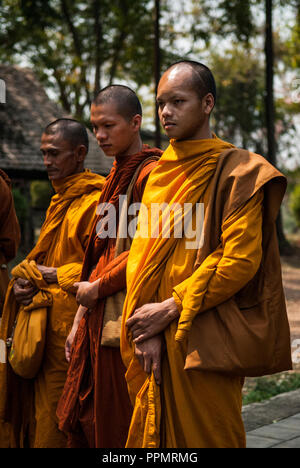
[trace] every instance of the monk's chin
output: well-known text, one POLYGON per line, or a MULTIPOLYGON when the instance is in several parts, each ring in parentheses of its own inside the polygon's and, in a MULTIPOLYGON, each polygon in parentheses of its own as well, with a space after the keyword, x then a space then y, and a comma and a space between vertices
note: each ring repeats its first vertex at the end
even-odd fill
POLYGON ((63 177, 59 174, 55 173, 49 174, 48 172, 48 179, 51 180, 56 180, 61 178, 63 177))

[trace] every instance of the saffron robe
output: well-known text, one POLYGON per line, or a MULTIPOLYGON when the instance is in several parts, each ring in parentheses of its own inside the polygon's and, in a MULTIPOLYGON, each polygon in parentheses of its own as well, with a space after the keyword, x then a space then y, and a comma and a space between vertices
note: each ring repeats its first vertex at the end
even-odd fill
POLYGON ((0 317, 2 314, 2 309, 9 278, 7 270, 6 264, 13 259, 16 255, 20 240, 20 229, 15 210, 11 189, 11 182, 5 172, 0 169, 0 199, 1 203, 0 210, 0 317))
MULTIPOLYGON (((87 171, 53 182, 56 193, 52 198, 37 244, 27 257, 28 261, 33 260, 39 264, 57 268, 58 284, 48 284, 53 298, 53 305, 48 311, 46 342, 43 362, 37 376, 31 381, 26 381, 13 374, 9 364, 1 364, 0 382, 7 389, 6 398, 1 402, 0 413, 13 424, 15 446, 23 446, 28 443, 30 447, 43 448, 66 448, 66 437, 58 428, 56 414, 56 406, 64 385, 68 366, 64 353, 65 342, 72 325, 74 317, 78 308, 72 284, 80 279, 83 259, 99 198, 104 181, 103 177, 87 171)), ((16 313, 18 309, 14 297, 10 294, 5 305, 0 337, 4 339, 10 336, 16 313)))
MULTIPOLYGON (((136 235, 131 248, 127 269, 127 296, 124 307, 121 340, 122 357, 127 368, 126 378, 134 410, 126 447, 166 447, 171 448, 200 447, 245 447, 245 435, 241 416, 242 394, 242 378, 198 370, 185 370, 188 351, 186 337, 193 326, 193 320, 203 309, 213 307, 231 297, 239 291, 253 278, 259 267, 262 257, 262 214, 263 192, 259 189, 271 179, 281 174, 274 169, 268 180, 263 162, 261 170, 263 175, 261 184, 257 186, 251 197, 238 202, 225 220, 221 216, 213 221, 221 224, 220 245, 203 262, 203 269, 197 262, 198 250, 186 247, 188 239, 184 236, 180 239, 173 237, 176 217, 171 218, 171 238, 165 238, 161 230, 160 237, 144 239, 136 235), (134 355, 134 347, 125 322, 137 308, 146 303, 163 301, 173 295, 181 314, 179 320, 173 321, 164 332, 166 350, 162 364, 162 384, 160 389, 156 384, 153 375, 149 376, 144 373, 134 355)), ((221 153, 233 147, 214 137, 213 139, 196 141, 177 142, 173 140, 150 177, 142 201, 149 209, 151 202, 174 204, 203 203, 206 211, 210 200, 212 183, 221 153)), ((231 195, 229 191, 222 196, 231 203, 231 195)), ((250 186, 257 175, 254 171, 248 182, 250 186)), ((205 331, 209 340, 210 329, 205 331)), ((140 230, 144 220, 140 217, 140 230)), ((261 157, 253 154, 253 159, 261 157)))
MULTIPOLYGON (((1 316, 6 292, 9 282, 7 263, 13 259, 16 255, 20 240, 20 229, 14 206, 11 190, 11 182, 5 172, 0 169, 0 200, 1 204, 0 209, 0 318, 1 316)), ((3 421, 0 421, 0 448, 9 448, 9 425, 3 421)), ((1 348, 1 353, 4 353, 4 344, 2 341, 1 348)), ((0 389, 0 399, 1 397, 1 387, 0 389)))
MULTIPOLYGON (((101 238, 97 235, 96 228, 101 231, 102 214, 95 221, 86 253, 82 275, 82 280, 94 281, 100 278, 98 305, 93 310, 85 314, 80 323, 74 340, 70 365, 64 390, 57 409, 61 429, 69 433, 69 447, 121 448, 125 446, 132 410, 124 375, 125 369, 121 359, 119 347, 101 346, 101 337, 105 299, 126 287, 126 270, 128 251, 123 252, 115 258, 116 236, 101 238)), ((157 149, 150 149, 144 146, 141 153, 124 157, 120 160, 116 159, 102 191, 100 203, 109 203, 115 207, 116 212, 117 232, 119 219, 119 196, 126 194, 129 185, 136 171, 140 166, 140 171, 133 189, 133 202, 140 202, 144 188, 150 172, 155 167, 162 152, 157 149)))

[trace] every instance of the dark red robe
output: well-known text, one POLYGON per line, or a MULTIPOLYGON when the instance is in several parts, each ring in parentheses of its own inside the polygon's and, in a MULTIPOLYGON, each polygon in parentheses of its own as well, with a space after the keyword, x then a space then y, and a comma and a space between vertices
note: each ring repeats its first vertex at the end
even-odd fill
MULTIPOLYGON (((68 446, 74 448, 78 447, 103 448, 121 448, 125 446, 132 413, 132 407, 128 394, 125 378, 125 367, 122 361, 119 348, 101 346, 101 338, 105 298, 125 288, 126 284, 126 267, 129 250, 124 252, 115 258, 116 238, 107 237, 103 240, 97 236, 96 230, 101 222, 102 216, 97 216, 85 255, 81 281, 89 280, 94 281, 101 277, 99 288, 99 300, 97 306, 90 313, 86 313, 81 321, 73 343, 71 360, 67 378, 57 411, 60 429, 68 433, 68 446)), ((116 220, 118 221, 119 196, 125 194, 135 172, 146 158, 133 189, 133 202, 140 202, 149 174, 156 164, 162 152, 157 149, 150 149, 144 146, 142 152, 135 155, 128 156, 120 161, 116 160, 103 188, 99 203, 107 202, 114 205, 116 210, 116 220)))

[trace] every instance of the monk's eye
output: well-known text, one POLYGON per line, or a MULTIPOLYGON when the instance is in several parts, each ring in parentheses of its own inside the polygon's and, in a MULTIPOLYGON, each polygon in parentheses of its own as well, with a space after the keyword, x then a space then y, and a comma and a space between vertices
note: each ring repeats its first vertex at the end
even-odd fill
POLYGON ((177 105, 179 105, 183 103, 185 101, 181 99, 176 99, 175 101, 174 99, 174 104, 177 105))

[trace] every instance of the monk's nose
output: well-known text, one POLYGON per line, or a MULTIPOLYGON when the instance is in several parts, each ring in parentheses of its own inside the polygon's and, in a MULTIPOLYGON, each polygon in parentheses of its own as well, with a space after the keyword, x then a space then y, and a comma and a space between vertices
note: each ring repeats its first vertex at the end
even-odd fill
POLYGON ((107 138, 107 135, 105 131, 99 129, 96 134, 96 138, 99 144, 103 143, 107 138))
POLYGON ((47 155, 45 155, 44 158, 44 164, 46 167, 50 167, 52 165, 52 161, 51 157, 50 157, 47 155))
POLYGON ((163 108, 161 112, 161 116, 165 118, 166 117, 170 117, 172 114, 170 107, 167 103, 163 108))

